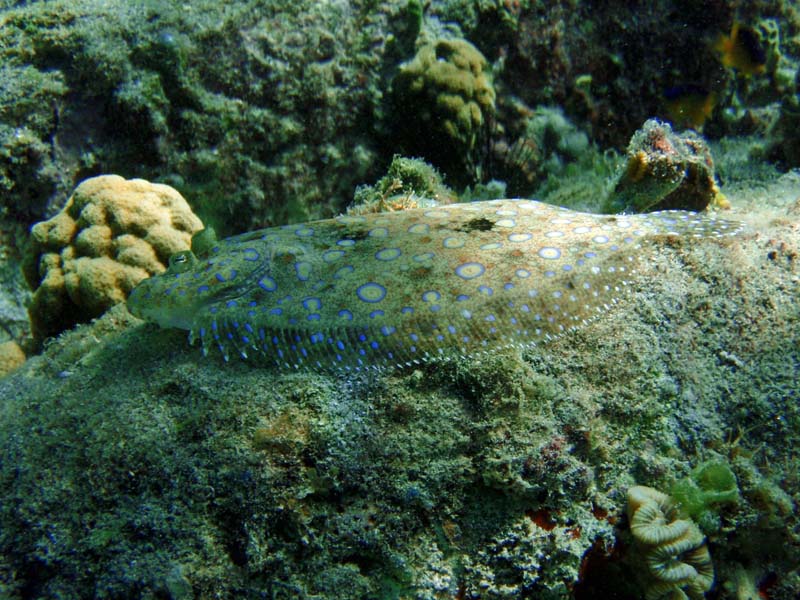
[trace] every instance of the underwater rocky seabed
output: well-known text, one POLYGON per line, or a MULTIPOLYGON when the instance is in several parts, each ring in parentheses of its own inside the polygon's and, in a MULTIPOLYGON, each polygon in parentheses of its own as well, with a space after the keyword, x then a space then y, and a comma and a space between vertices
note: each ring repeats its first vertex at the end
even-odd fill
POLYGON ((800 306, 798 296, 800 241, 800 173, 791 172, 767 182, 737 181, 724 190, 734 207, 724 215, 749 224, 740 237, 719 241, 676 240, 655 255, 657 278, 642 282, 628 300, 587 327, 523 354, 508 353, 368 377, 339 378, 320 374, 279 372, 235 359, 228 365, 187 345, 184 333, 142 324, 119 305, 97 321, 64 334, 0 384, 0 598, 561 598, 640 597, 650 582, 625 518, 625 489, 636 483, 667 491, 697 465, 711 459, 728 464, 737 477, 741 500, 719 508, 719 521, 706 533, 718 580, 709 598, 752 598, 759 588, 769 599, 796 598, 800 549, 798 439, 800 432, 800 306))

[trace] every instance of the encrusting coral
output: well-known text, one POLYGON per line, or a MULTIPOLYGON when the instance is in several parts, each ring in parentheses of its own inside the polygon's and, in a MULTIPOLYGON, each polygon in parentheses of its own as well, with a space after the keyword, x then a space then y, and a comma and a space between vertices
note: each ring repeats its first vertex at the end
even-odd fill
POLYGON ((677 599, 701 599, 714 583, 714 570, 704 537, 697 525, 691 520, 680 518, 677 505, 670 496, 647 486, 632 486, 627 492, 629 524, 632 534, 644 552, 644 560, 654 582, 648 588, 646 597, 651 600, 666 597, 677 599))
POLYGON ((31 231, 31 241, 23 260, 23 272, 34 293, 29 312, 33 335, 38 341, 100 315, 113 305, 124 301, 131 289, 143 279, 165 270, 170 255, 190 248, 192 234, 204 228, 202 223, 179 193, 171 187, 138 179, 128 180, 116 175, 105 175, 86 180, 77 187, 61 212, 49 220, 35 224, 31 231))
POLYGON ((455 177, 459 170, 474 166, 474 153, 482 136, 486 135, 495 111, 495 93, 485 57, 469 41, 458 39, 441 39, 421 47, 412 61, 401 66, 393 82, 393 89, 398 121, 396 128, 401 144, 407 154, 420 155, 455 177))

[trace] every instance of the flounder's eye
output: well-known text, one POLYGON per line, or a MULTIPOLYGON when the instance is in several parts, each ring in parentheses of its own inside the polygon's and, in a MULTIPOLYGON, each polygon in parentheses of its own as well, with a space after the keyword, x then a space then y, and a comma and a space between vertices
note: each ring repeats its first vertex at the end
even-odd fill
POLYGON ((182 273, 190 270, 197 260, 191 251, 187 250, 170 255, 169 261, 168 272, 173 273, 182 273))

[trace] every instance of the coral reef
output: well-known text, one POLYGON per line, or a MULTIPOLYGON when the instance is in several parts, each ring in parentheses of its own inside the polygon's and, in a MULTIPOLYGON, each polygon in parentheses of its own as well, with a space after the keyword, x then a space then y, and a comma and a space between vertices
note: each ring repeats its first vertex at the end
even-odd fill
MULTIPOLYGON (((336 600, 461 598, 465 600, 641 598, 648 567, 625 525, 625 490, 635 481, 647 482, 680 502, 706 537, 715 567, 714 597, 796 600, 800 584, 799 374, 800 370, 800 229, 800 141, 800 10, 785 0, 644 3, 511 0, 252 0, 184 3, 75 0, 7 1, 0 10, 0 346, 18 366, 0 380, 0 598, 320 598, 336 600), (377 180, 398 151, 411 119, 397 122, 392 82, 402 65, 431 40, 469 40, 487 61, 481 70, 494 94, 494 109, 474 137, 435 130, 442 171, 461 199, 509 192, 597 213, 633 133, 651 116, 702 126, 733 219, 747 222, 745 234, 725 245, 674 238, 646 260, 654 275, 646 289, 626 285, 628 299, 588 325, 534 348, 363 378, 276 371, 204 356, 179 333, 145 326, 120 304, 46 342, 38 356, 27 339, 26 291, 18 266, 31 224, 56 216, 79 181, 105 172, 167 183, 192 200, 194 212, 224 237, 244 231, 329 217, 344 210, 356 185, 377 180)), ((397 159, 388 178, 358 193, 362 211, 400 208, 442 193, 437 176, 413 159, 397 159)), ((51 325, 56 332, 78 319, 64 311, 51 325)), ((708 196, 711 182, 698 162, 700 196, 708 196)), ((40 280, 36 258, 29 254, 25 270, 40 280)), ((78 312, 66 291, 52 300, 78 312)), ((192 237, 195 253, 210 242, 206 234, 192 237)), ((45 253, 56 264, 70 244, 45 253)))
POLYGON ((771 600, 794 600, 800 581, 796 572, 800 483, 794 450, 798 444, 797 367, 800 362, 800 321, 796 301, 799 177, 787 177, 735 191, 731 218, 759 223, 764 232, 725 244, 675 241, 649 258, 658 276, 593 324, 523 353, 503 353, 371 377, 332 377, 306 372, 277 372, 236 361, 226 363, 187 345, 184 335, 143 325, 118 304, 93 322, 64 333, 0 383, 0 597, 247 597, 359 599, 460 597, 465 599, 641 597, 634 558, 641 555, 623 532, 624 493, 633 478, 665 489, 715 452, 727 459, 742 492, 736 510, 720 512, 722 527, 709 537, 720 587, 737 581, 732 565, 743 564, 757 584, 769 576, 771 600))
POLYGON ((476 155, 487 138, 495 109, 495 92, 486 59, 472 44, 462 39, 439 39, 422 46, 411 61, 401 66, 392 83, 394 107, 394 134, 405 154, 421 156, 443 170, 454 182, 467 183, 474 174, 476 155))
POLYGON ((171 255, 190 248, 192 234, 202 229, 202 224, 179 193, 170 187, 141 180, 126 180, 114 174, 87 179, 78 186, 60 213, 49 220, 36 224, 31 230, 31 238, 23 263, 24 275, 34 293, 29 312, 33 335, 39 340, 56 334, 76 324, 98 316, 113 305, 124 301, 132 288, 144 278, 164 271, 171 255))
POLYGON ((714 570, 704 537, 695 523, 679 517, 679 507, 672 498, 652 488, 644 486, 633 486, 627 490, 628 511, 631 533, 643 549, 644 559, 650 574, 655 581, 648 590, 647 597, 654 600, 662 597, 702 599, 714 583, 714 570))
POLYGON ((650 118, 632 137, 627 150, 627 163, 605 201, 604 212, 643 212, 651 210, 684 209, 700 211, 712 204, 727 205, 715 181, 713 161, 707 145, 700 137, 689 130, 678 136, 669 125, 650 118))

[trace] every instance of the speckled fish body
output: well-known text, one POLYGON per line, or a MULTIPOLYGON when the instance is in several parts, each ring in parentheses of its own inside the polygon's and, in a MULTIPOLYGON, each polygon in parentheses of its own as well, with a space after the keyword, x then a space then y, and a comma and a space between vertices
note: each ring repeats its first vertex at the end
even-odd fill
POLYGON ((327 370, 368 370, 491 351, 508 346, 525 347, 550 339, 601 314, 617 301, 657 246, 671 236, 718 237, 738 232, 739 224, 681 211, 622 216, 584 214, 528 200, 496 200, 338 218, 261 230, 221 240, 200 257, 185 252, 174 257, 167 272, 143 281, 132 293, 127 304, 134 314, 164 326, 190 330, 190 340, 201 340, 204 351, 217 347, 226 360, 233 353, 245 358, 257 355, 282 367, 327 370))

